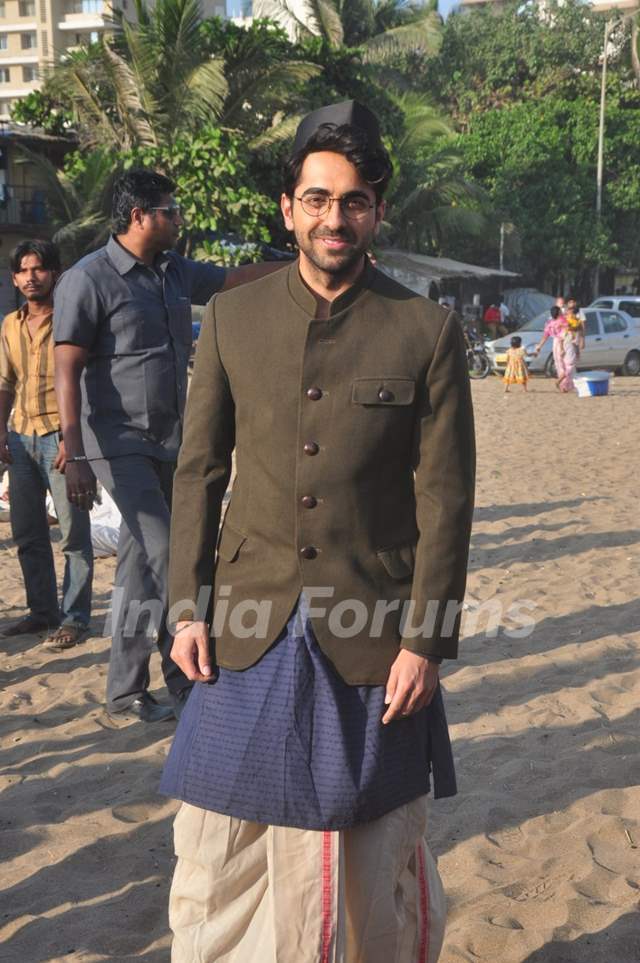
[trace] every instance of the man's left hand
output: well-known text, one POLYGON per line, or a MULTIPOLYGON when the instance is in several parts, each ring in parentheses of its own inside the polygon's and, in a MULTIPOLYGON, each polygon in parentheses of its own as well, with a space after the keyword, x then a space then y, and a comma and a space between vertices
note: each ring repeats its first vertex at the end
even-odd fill
POLYGON ((395 719, 412 715, 430 703, 436 690, 439 676, 439 664, 429 660, 406 649, 402 649, 391 667, 387 682, 385 702, 389 707, 382 719, 384 725, 395 719))
POLYGON ((64 440, 60 440, 57 454, 53 463, 53 467, 57 470, 62 474, 64 474, 66 465, 66 456, 64 444, 64 440))

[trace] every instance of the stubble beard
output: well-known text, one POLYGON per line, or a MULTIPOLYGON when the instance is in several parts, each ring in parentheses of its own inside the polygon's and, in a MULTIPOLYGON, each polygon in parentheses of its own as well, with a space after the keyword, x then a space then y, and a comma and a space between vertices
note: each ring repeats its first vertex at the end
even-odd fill
POLYGON ((367 238, 359 241, 348 231, 332 232, 315 230, 304 236, 297 236, 298 245, 301 251, 316 269, 337 279, 350 273, 352 269, 363 257, 370 245, 371 239, 367 238), (323 236, 341 238, 353 245, 349 250, 341 254, 340 253, 320 252, 314 244, 314 240, 323 236))
POLYGON ((41 304, 51 300, 51 289, 47 291, 40 291, 36 292, 32 291, 28 292, 22 292, 28 303, 41 304))

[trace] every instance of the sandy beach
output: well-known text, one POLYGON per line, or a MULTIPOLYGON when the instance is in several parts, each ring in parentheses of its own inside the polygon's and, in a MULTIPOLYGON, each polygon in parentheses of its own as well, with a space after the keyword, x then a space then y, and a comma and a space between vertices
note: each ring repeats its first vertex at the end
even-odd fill
MULTIPOLYGON (((460 661, 446 664, 443 675, 458 772, 459 796, 430 805, 430 837, 449 897, 449 924, 441 963, 631 963, 640 960, 640 570, 638 563, 640 478, 637 437, 640 420, 640 379, 616 378, 609 398, 559 397, 551 382, 535 378, 529 397, 516 388, 505 398, 497 378, 473 384, 479 455, 478 496, 460 661), (522 614, 536 621, 525 634, 522 614)), ((97 560, 93 637, 74 650, 59 655, 43 653, 37 637, 0 641, 1 716, 0 849, 3 865, 0 904, 0 961, 17 962, 130 960, 168 963, 170 942, 166 911, 173 860, 171 821, 177 805, 157 795, 156 788, 175 724, 116 724, 102 706, 109 642, 101 636, 114 570, 114 559, 97 560)), ((22 582, 8 523, 0 523, 0 627, 25 612, 22 582)), ((153 661, 155 694, 163 697, 158 658, 153 661)))

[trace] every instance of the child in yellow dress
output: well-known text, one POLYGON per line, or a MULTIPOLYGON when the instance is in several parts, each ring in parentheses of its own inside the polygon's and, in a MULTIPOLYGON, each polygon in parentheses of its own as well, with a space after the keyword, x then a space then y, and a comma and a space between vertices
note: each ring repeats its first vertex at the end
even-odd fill
POLYGON ((510 340, 510 347, 507 352, 507 363, 503 380, 505 384, 505 394, 509 392, 510 384, 521 384, 525 392, 528 390, 528 371, 524 360, 525 352, 522 346, 522 339, 518 336, 513 336, 510 340))

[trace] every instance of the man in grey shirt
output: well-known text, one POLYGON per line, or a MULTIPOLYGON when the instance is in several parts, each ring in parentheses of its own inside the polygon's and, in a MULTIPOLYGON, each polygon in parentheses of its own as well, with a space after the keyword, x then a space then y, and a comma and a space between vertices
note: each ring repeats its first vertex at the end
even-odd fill
POLYGON ((54 321, 56 389, 67 456, 67 498, 80 509, 90 510, 96 495, 96 475, 123 515, 112 605, 112 645, 107 686, 107 708, 111 714, 128 712, 145 721, 159 721, 180 713, 191 684, 169 656, 171 642, 166 625, 168 549, 173 475, 181 437, 187 389, 187 368, 192 344, 191 303, 204 304, 218 291, 254 279, 280 266, 276 264, 251 265, 228 271, 211 264, 189 260, 172 251, 183 223, 173 196, 174 184, 166 177, 148 170, 132 170, 121 176, 113 189, 113 235, 105 246, 82 259, 62 276, 55 290, 54 321), (148 692, 150 656, 156 639, 160 647, 164 677, 173 701, 173 708, 158 704, 148 692))

